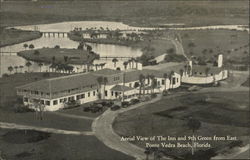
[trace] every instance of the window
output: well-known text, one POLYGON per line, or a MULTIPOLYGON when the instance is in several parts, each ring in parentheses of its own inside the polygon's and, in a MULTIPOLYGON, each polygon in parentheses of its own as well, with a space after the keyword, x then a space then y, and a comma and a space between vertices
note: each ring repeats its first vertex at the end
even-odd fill
POLYGON ((176 83, 176 78, 175 77, 171 80, 173 80, 172 84, 175 85, 176 83))
POLYGON ((200 72, 200 75, 202 75, 202 72, 200 72))
POLYGON ((64 98, 64 102, 67 102, 67 98, 64 98))
POLYGON ((35 91, 35 95, 38 95, 38 91, 35 91))
POLYGON ((93 91, 93 96, 95 96, 95 91, 93 91))
POLYGON ((178 83, 178 78, 176 78, 176 83, 178 83))
POLYGON ((165 84, 165 80, 162 80, 162 85, 164 85, 165 84))
POLYGON ((121 77, 114 77, 114 81, 118 81, 120 78, 121 77))
POLYGON ((111 90, 111 96, 115 95, 114 94, 113 90, 112 92, 111 90))
POLYGON ((42 95, 40 96, 43 96, 43 92, 39 93, 42 95))
POLYGON ((132 83, 129 83, 129 87, 132 87, 132 83))
POLYGON ((79 95, 78 95, 76 96, 76 100, 78 100, 82 97, 79 95))
POLYGON ((108 93, 106 89, 105 92, 105 96, 108 96, 108 93))
POLYGON ((50 101, 46 101, 46 105, 49 106, 50 106, 50 101))
POLYGON ((39 101, 42 102, 40 103, 44 105, 44 100, 39 101))
POLYGON ((54 100, 53 103, 53 105, 57 105, 58 104, 58 100, 54 100))
POLYGON ((81 94, 81 99, 85 98, 85 94, 81 94))
POLYGON ((160 81, 157 81, 157 85, 160 86, 160 81))
POLYGON ((88 92, 88 97, 90 97, 90 92, 88 92))
POLYGON ((64 99, 60 99, 60 103, 63 103, 64 99))
POLYGON ((28 98, 24 98, 24 102, 28 102, 28 98))

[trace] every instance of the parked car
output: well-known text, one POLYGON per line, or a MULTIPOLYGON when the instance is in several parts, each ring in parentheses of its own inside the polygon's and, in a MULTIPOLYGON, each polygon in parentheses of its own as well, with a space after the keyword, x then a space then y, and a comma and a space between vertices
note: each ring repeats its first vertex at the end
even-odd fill
POLYGON ((127 101, 125 101, 121 103, 121 106, 125 108, 129 106, 131 104, 127 101))
POLYGON ((131 99, 130 102, 131 105, 139 103, 141 101, 138 99, 131 99))
POLYGON ((111 108, 112 111, 115 111, 120 109, 121 107, 117 105, 113 105, 111 108))
POLYGON ((83 109, 84 112, 89 112, 91 110, 89 106, 85 107, 83 109))

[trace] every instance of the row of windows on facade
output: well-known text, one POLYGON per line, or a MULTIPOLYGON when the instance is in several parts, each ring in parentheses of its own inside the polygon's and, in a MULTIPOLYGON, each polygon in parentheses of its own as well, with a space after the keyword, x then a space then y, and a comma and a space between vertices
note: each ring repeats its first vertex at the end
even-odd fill
MULTIPOLYGON (((161 81, 157 81, 157 85, 160 86, 161 85, 165 85, 165 81, 163 78, 161 81)), ((178 78, 174 78, 176 77, 173 78, 171 83, 173 84, 171 85, 176 85, 174 84, 178 83, 178 78)), ((135 86, 132 86, 132 83, 129 83, 129 87, 131 87, 131 88, 135 86)), ((150 84, 150 81, 146 81, 149 82, 146 84, 150 84)))

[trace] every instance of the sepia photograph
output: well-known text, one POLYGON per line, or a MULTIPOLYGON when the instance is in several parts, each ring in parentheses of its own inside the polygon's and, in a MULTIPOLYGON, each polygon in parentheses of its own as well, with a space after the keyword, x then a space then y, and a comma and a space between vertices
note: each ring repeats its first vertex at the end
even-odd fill
POLYGON ((226 160, 250 159, 250 116, 249 93, 249 44, 249 0, 87 0, 0 0, 0 160, 226 160))

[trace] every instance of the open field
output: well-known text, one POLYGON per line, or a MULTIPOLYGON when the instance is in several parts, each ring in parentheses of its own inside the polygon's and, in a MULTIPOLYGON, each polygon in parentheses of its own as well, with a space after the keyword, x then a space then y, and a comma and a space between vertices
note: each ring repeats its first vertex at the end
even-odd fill
POLYGON ((26 2, 5 2, 1 3, 1 26, 13 26, 20 25, 48 23, 66 21, 97 20, 120 21, 135 26, 152 26, 163 25, 169 23, 183 23, 189 26, 195 26, 219 24, 248 24, 249 1, 241 1, 175 1, 102 1, 73 1, 54 2, 50 1, 26 2))
POLYGON ((133 158, 108 148, 101 142, 93 136, 77 136, 69 135, 51 134, 47 134, 43 132, 38 132, 34 133, 27 131, 26 135, 23 131, 15 132, 15 130, 0 129, 0 150, 1 152, 0 157, 13 160, 35 160, 33 159, 40 160, 71 160, 75 159, 78 160, 82 159, 95 160, 109 160, 113 159, 126 160, 132 160, 133 158), (37 140, 37 142, 33 142, 38 138, 37 135, 43 135, 43 139, 37 140), (30 142, 25 142, 25 140, 30 140, 30 142), (10 139, 12 135, 12 140, 10 139))
POLYGON ((39 38, 42 36, 39 32, 31 31, 24 31, 13 29, 0 29, 0 38, 1 36, 0 43, 0 47, 2 47, 15 44, 21 43, 27 41, 28 41, 39 38))
POLYGON ((202 58, 206 61, 212 61, 217 60, 217 55, 219 54, 223 54, 224 56, 225 63, 249 64, 249 34, 246 32, 237 31, 223 30, 196 30, 192 31, 180 31, 180 34, 182 38, 183 46, 184 50, 187 55, 187 56, 191 57, 193 56, 197 58, 197 59, 202 58))
MULTIPOLYGON (((224 135, 236 136, 239 141, 241 140, 245 145, 245 136, 249 135, 249 106, 248 92, 231 92, 229 93, 223 92, 214 93, 190 94, 186 96, 181 96, 169 99, 166 97, 152 105, 148 105, 122 114, 117 118, 113 126, 115 130, 119 135, 130 136, 136 135, 147 136, 155 135, 170 136, 176 137, 177 136, 192 136, 192 131, 187 126, 187 121, 191 116, 201 122, 201 128, 195 131, 195 135, 204 137, 209 136, 226 136, 224 135)), ((164 152, 164 154, 175 157, 184 157, 191 152, 191 148, 161 148, 164 152)), ((233 142, 236 143, 236 141, 202 141, 202 143, 209 143, 215 152, 224 148, 233 142)), ((136 144, 144 148, 146 142, 135 141, 136 144)), ((196 152, 200 150, 208 150, 208 148, 197 148, 196 152)), ((192 142, 187 140, 180 143, 192 142)), ((160 143, 158 142, 150 142, 153 143, 160 143)), ((172 141, 165 141, 168 143, 172 141)))
POLYGON ((93 53, 89 53, 88 51, 79 49, 75 49, 57 48, 41 48, 43 49, 29 50, 18 52, 18 55, 25 58, 25 59, 37 62, 53 63, 57 64, 59 63, 80 64, 91 63, 97 56, 97 54, 93 53), (64 58, 67 57, 66 59, 64 58))

